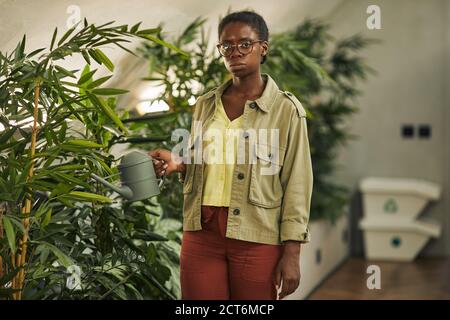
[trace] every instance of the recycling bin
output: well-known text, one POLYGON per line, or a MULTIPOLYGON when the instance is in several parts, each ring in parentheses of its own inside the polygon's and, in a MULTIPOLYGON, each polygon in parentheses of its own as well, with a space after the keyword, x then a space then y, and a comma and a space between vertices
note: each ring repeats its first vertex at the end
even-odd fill
POLYGON ((429 202, 438 200, 440 196, 440 188, 437 184, 427 181, 415 179, 401 178, 368 177, 362 180, 360 185, 363 201, 363 211, 364 217, 360 220, 359 226, 363 231, 363 236, 365 251, 365 255, 368 260, 384 260, 411 261, 415 259, 420 251, 431 238, 438 238, 441 234, 441 227, 439 223, 431 219, 418 219, 418 217, 429 202))
POLYGON ((365 179, 361 182, 360 189, 362 193, 364 214, 368 217, 373 216, 395 216, 415 219, 424 208, 429 201, 437 200, 440 196, 440 189, 437 184, 426 181, 416 179, 394 178, 384 178, 370 177, 365 179))
POLYGON ((385 217, 377 218, 363 218, 360 222, 360 227, 364 230, 363 234, 363 238, 365 246, 365 255, 368 260, 413 261, 421 250, 430 239, 440 236, 441 230, 440 225, 433 221, 423 221, 400 218, 394 218, 386 219, 385 217))

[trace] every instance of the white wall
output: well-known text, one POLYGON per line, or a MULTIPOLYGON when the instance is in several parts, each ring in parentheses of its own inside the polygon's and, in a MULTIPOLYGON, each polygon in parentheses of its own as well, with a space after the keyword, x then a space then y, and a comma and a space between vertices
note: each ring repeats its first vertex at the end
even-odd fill
POLYGON ((302 19, 307 16, 322 16, 331 12, 342 0, 328 0, 324 1, 304 0, 291 0, 267 1, 249 0, 245 1, 235 0, 216 1, 212 0, 173 0, 169 2, 153 0, 129 0, 125 1, 111 0, 42 0, 38 1, 24 0, 0 0, 0 51, 12 50, 25 32, 32 48, 37 48, 44 44, 49 43, 55 26, 63 30, 70 15, 67 11, 70 5, 79 6, 82 18, 86 17, 89 22, 102 23, 114 20, 119 24, 125 23, 132 24, 143 20, 143 26, 154 27, 163 21, 165 26, 164 30, 169 35, 178 35, 195 17, 201 16, 209 18, 209 24, 212 28, 212 36, 215 37, 220 14, 224 16, 229 8, 233 11, 251 8, 260 13, 266 20, 272 33, 278 32, 294 26, 302 19))
POLYGON ((348 148, 342 150, 339 160, 342 169, 335 177, 355 190, 361 178, 369 175, 397 177, 408 177, 426 179, 440 184, 443 189, 443 199, 428 209, 424 215, 435 218, 441 222, 444 228, 444 233, 442 238, 429 244, 423 253, 431 255, 450 254, 449 191, 449 112, 450 97, 448 92, 449 62, 449 9, 447 0, 432 0, 428 1, 414 0, 378 1, 346 0, 326 18, 332 25, 332 34, 338 37, 360 32, 365 36, 381 39, 384 43, 375 45, 364 54, 368 64, 379 73, 375 76, 370 76, 369 80, 359 87, 365 94, 356 101, 361 109, 349 122, 352 133, 358 135, 359 139, 350 143, 348 148), (406 140, 400 135, 402 123, 418 124, 430 124, 432 128, 432 137, 428 141, 417 138, 406 140), (381 11, 382 30, 367 30, 366 23, 367 16, 366 8, 372 4, 380 5, 381 11))

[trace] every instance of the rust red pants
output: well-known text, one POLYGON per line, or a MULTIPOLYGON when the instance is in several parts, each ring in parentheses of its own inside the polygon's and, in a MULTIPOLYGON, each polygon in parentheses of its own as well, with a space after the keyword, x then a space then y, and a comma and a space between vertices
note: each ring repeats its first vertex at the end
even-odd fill
POLYGON ((276 266, 281 256, 281 246, 244 241, 225 237, 228 212, 228 207, 202 206, 201 214, 202 230, 196 231, 183 231, 180 259, 180 276, 182 299, 191 300, 237 300, 241 299, 248 300, 256 299, 267 300, 277 300, 277 293, 274 280, 276 266))

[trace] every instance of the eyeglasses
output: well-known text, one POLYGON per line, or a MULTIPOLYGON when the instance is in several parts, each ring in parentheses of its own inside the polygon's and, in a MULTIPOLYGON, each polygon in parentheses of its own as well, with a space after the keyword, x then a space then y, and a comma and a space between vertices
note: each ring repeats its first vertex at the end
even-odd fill
POLYGON ((232 44, 228 42, 218 44, 217 47, 219 52, 222 56, 227 57, 231 55, 234 51, 236 46, 240 54, 246 55, 252 52, 253 46, 255 43, 259 42, 263 42, 263 40, 253 40, 255 41, 248 40, 245 40, 241 41, 237 44, 232 44))

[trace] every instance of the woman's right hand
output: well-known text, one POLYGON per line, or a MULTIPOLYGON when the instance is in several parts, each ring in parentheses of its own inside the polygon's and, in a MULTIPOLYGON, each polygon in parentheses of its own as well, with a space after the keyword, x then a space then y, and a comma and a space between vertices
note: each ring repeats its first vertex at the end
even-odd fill
POLYGON ((169 175, 174 172, 185 172, 185 166, 181 159, 178 155, 174 154, 170 151, 165 149, 156 149, 149 151, 149 154, 153 159, 154 166, 156 175, 158 178, 164 175, 169 175))

